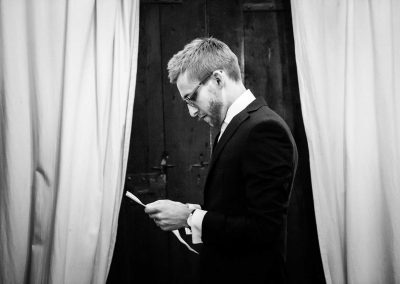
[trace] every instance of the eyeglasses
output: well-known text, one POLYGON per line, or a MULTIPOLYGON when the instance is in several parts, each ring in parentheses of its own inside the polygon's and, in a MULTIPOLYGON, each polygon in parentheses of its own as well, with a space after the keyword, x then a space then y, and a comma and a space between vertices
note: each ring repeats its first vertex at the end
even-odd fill
POLYGON ((195 106, 194 103, 195 102, 197 97, 198 91, 201 85, 204 85, 207 81, 213 74, 214 73, 210 73, 205 76, 194 89, 194 90, 183 98, 183 99, 187 104, 191 106, 195 106))

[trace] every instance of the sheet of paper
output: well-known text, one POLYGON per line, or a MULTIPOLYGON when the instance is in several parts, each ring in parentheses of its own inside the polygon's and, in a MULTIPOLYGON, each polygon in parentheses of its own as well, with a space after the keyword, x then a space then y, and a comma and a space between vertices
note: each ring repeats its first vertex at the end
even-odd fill
POLYGON ((183 244, 191 251, 197 254, 199 254, 198 252, 191 247, 185 242, 180 235, 179 231, 177 230, 173 230, 172 233, 177 237, 179 241, 183 244))
MULTIPOLYGON (((191 247, 190 246, 190 245, 186 243, 180 235, 179 231, 177 230, 173 230, 172 232, 182 244, 183 244, 191 251, 197 254, 199 253, 191 247)), ((142 203, 139 198, 138 198, 133 194, 131 192, 127 191, 126 194, 126 196, 135 202, 145 207, 145 204, 142 203)))
POLYGON ((145 206, 135 195, 128 191, 127 190, 126 195, 127 197, 139 204, 143 206, 144 208, 145 206))

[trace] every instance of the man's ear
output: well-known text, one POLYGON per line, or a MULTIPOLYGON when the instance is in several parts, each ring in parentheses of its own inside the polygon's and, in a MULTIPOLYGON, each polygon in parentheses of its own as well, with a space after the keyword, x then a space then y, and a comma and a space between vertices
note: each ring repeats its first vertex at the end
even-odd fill
POLYGON ((219 87, 223 87, 224 86, 226 82, 225 81, 224 73, 223 72, 225 71, 221 70, 217 70, 213 72, 213 76, 219 87))

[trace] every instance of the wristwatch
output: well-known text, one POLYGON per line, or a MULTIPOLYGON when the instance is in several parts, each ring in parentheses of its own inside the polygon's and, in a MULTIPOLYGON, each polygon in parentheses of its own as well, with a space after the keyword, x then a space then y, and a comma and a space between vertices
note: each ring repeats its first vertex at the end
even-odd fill
POLYGON ((192 218, 193 214, 196 209, 193 209, 187 219, 187 223, 190 228, 192 225, 192 218))

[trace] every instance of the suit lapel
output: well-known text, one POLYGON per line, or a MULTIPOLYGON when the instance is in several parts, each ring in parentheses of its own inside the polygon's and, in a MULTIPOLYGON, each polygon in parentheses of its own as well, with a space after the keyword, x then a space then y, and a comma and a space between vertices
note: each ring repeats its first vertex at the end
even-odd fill
POLYGON ((241 112, 234 117, 225 130, 222 135, 218 142, 218 135, 215 141, 213 147, 212 157, 209 169, 209 172, 211 172, 216 160, 217 160, 227 142, 231 139, 232 136, 243 122, 248 118, 250 113, 258 109, 262 106, 266 104, 263 98, 257 98, 247 107, 241 112))
POLYGON ((213 174, 212 172, 218 158, 226 144, 231 138, 236 131, 237 131, 241 124, 245 122, 249 117, 251 112, 258 110, 261 106, 266 106, 266 101, 262 98, 258 98, 251 103, 248 107, 234 117, 225 130, 218 143, 219 132, 214 142, 211 160, 209 166, 209 170, 206 178, 204 192, 204 205, 206 205, 208 193, 208 185, 210 178, 213 174))
POLYGON ((249 116, 247 112, 241 112, 233 118, 223 133, 220 139, 216 144, 214 147, 213 153, 212 154, 212 158, 209 171, 211 171, 215 162, 220 154, 225 145, 229 140, 243 121, 249 116))

